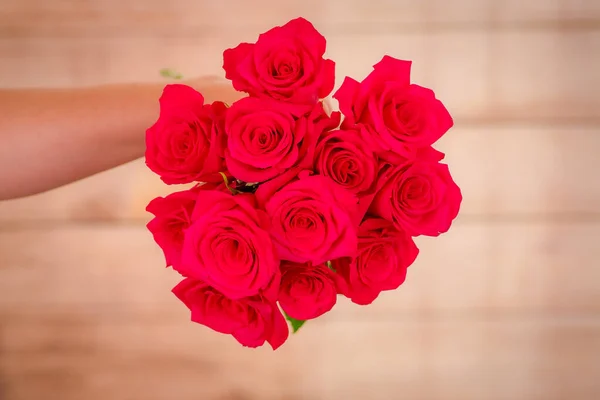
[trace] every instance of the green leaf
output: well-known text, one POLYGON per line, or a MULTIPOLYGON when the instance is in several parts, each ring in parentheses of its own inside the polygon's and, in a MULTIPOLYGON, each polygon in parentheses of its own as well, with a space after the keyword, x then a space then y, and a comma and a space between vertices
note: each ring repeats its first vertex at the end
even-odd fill
POLYGON ((183 75, 177 72, 167 68, 165 68, 160 70, 160 75, 167 78, 178 79, 176 80, 183 79, 183 75))
POLYGON ((291 317, 284 312, 285 317, 290 323, 292 327, 292 332, 295 333, 303 326, 306 321, 304 320, 298 320, 292 317, 291 317))

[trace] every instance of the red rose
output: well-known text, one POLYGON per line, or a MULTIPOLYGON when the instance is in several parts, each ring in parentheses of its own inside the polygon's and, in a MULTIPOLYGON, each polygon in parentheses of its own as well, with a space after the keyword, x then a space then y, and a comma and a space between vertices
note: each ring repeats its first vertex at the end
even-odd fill
POLYGON ((192 321, 206 326, 217 332, 231 335, 243 346, 255 348, 263 345, 267 341, 274 350, 281 346, 287 339, 289 334, 286 321, 275 303, 260 296, 256 296, 234 300, 229 299, 212 287, 201 281, 187 278, 174 287, 173 292, 188 308, 191 312, 192 321))
POLYGON ((224 121, 226 106, 221 102, 215 102, 211 104, 204 104, 204 99, 202 95, 190 87, 180 84, 166 85, 160 100, 160 115, 155 124, 146 131, 146 164, 154 172, 159 175, 165 184, 182 184, 198 181, 216 182, 221 179, 218 172, 224 171, 224 150, 225 146, 224 121))
POLYGON ((243 43, 232 49, 226 50, 223 54, 223 67, 226 73, 226 78, 231 80, 235 89, 257 97, 268 97, 293 103, 314 104, 320 99, 327 97, 333 89, 335 81, 335 62, 323 58, 326 48, 326 40, 314 27, 311 23, 302 18, 297 18, 280 27, 276 27, 260 35, 255 44, 243 43))
MULTIPOLYGON (((373 214, 394 222, 398 228, 404 230, 412 236, 424 235, 429 236, 437 236, 448 231, 452 222, 458 214, 462 200, 461 191, 452 178, 447 165, 428 155, 424 155, 411 162, 406 162, 394 167, 390 166, 388 170, 383 173, 381 179, 382 186, 371 204, 369 211, 373 214)), ((430 155, 441 154, 432 150, 430 155)))
POLYGON ((179 270, 184 276, 202 280, 214 287, 228 297, 234 299, 255 295, 261 292, 268 297, 275 297, 278 289, 279 260, 268 232, 269 226, 269 218, 263 211, 256 209, 254 195, 247 193, 235 195, 221 191, 209 190, 202 192, 201 198, 192 214, 192 224, 186 231, 183 251, 182 266, 179 270))
POLYGON ((358 305, 367 305, 373 302, 382 291, 395 290, 405 281, 407 269, 415 260, 419 251, 411 237, 404 232, 397 230, 391 222, 378 218, 368 218, 359 226, 358 255, 355 259, 343 258, 331 261, 336 274, 339 291, 358 305))
POLYGON ((148 230, 151 232, 155 241, 163 251, 167 265, 179 269, 184 240, 184 231, 191 225, 191 215, 198 198, 198 189, 194 189, 177 192, 172 193, 165 197, 158 197, 154 199, 147 205, 146 210, 155 216, 147 225, 148 230))
POLYGON ((305 164, 308 168, 312 163, 312 158, 318 135, 327 127, 339 124, 340 113, 328 117, 320 102, 304 115, 301 111, 297 116, 299 110, 286 104, 266 99, 244 98, 234 103, 228 111, 226 120, 227 146, 225 157, 228 169, 234 177, 242 181, 254 183, 267 181, 293 168, 305 164))
POLYGON ((322 136, 317 144, 315 160, 315 171, 322 175, 329 177, 334 181, 353 193, 358 194, 370 190, 374 183, 378 169, 378 160, 372 150, 369 142, 364 140, 359 130, 335 130, 327 133, 322 136))
POLYGON ((326 265, 322 264, 313 265, 309 264, 300 264, 289 262, 282 262, 281 267, 282 275, 278 299, 281 307, 286 313, 293 318, 300 320, 314 319, 324 314, 332 309, 336 302, 337 298, 337 291, 332 271, 326 265))
POLYGON ((386 56, 374 66, 374 70, 360 83, 347 77, 333 97, 339 101, 340 109, 345 117, 343 127, 351 126, 355 124, 361 127, 365 134, 369 135, 379 151, 391 151, 404 156, 411 156, 416 148, 433 144, 452 127, 453 121, 447 110, 431 90, 410 83, 411 62, 399 60, 386 56))
POLYGON ((345 256, 353 256, 356 251, 356 230, 351 218, 357 209, 357 198, 329 178, 318 175, 309 176, 308 171, 303 171, 296 180, 282 187, 268 199, 264 207, 272 222, 271 234, 281 259, 300 263, 309 262, 320 264, 332 259, 345 256))

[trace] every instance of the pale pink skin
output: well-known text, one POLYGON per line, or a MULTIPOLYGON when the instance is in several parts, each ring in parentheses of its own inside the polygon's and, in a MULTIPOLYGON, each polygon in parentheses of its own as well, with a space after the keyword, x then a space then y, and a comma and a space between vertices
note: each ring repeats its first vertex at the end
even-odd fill
POLYGON ((393 152, 407 158, 412 158, 416 149, 433 144, 453 126, 453 120, 445 107, 435 96, 434 92, 429 89, 410 83, 411 62, 385 56, 373 67, 373 71, 360 83, 348 76, 333 96, 338 100, 341 111, 345 118, 341 128, 355 127, 362 130, 379 152, 393 152))
POLYGON ((267 341, 274 350, 281 346, 288 338, 289 332, 287 324, 276 303, 261 296, 246 297, 236 300, 229 299, 212 287, 200 280, 186 278, 173 288, 173 292, 186 306, 191 312, 192 321, 206 326, 217 332, 232 335, 242 346, 255 348, 263 345, 267 341))
POLYGON ((314 265, 309 263, 303 264, 294 263, 285 261, 281 264, 282 276, 278 298, 281 308, 290 316, 299 320, 307 320, 316 318, 324 314, 332 309, 336 303, 337 297, 337 291, 333 272, 324 264, 320 264, 314 265))
POLYGON ((269 98, 290 103, 313 104, 330 94, 335 84, 335 63, 331 60, 323 58, 326 48, 326 40, 314 27, 310 22, 303 18, 297 18, 280 27, 276 27, 260 35, 255 44, 243 43, 234 48, 228 49, 223 53, 223 67, 226 73, 226 78, 231 80, 235 90, 246 92, 255 97, 269 98))
POLYGON ((215 102, 211 104, 204 104, 204 97, 198 92, 189 86, 178 84, 166 85, 160 100, 160 112, 158 121, 146 131, 146 150, 145 155, 146 165, 154 172, 159 175, 162 181, 167 184, 183 184, 198 181, 218 182, 220 178, 218 172, 225 172, 224 155, 225 142, 224 127, 224 122, 226 107, 223 102, 215 102))
POLYGON ((186 231, 182 257, 182 265, 179 272, 186 276, 201 280, 212 286, 231 299, 239 299, 261 293, 270 298, 276 297, 279 281, 279 262, 273 242, 269 234, 269 218, 265 212, 256 208, 254 194, 238 194, 234 196, 230 193, 216 190, 205 190, 194 211, 192 217, 193 222, 186 231))
POLYGON ((383 291, 395 290, 405 281, 407 269, 415 260, 419 252, 412 238, 405 232, 397 230, 390 221, 379 218, 366 218, 359 228, 358 239, 358 255, 354 258, 343 258, 332 261, 332 265, 336 272, 334 276, 340 292, 357 304, 362 305, 371 304, 379 295, 383 291))
POLYGON ((356 253, 356 245, 357 241, 355 224, 353 222, 353 214, 357 212, 357 198, 327 177, 316 175, 311 175, 307 172, 299 174, 298 179, 280 188, 273 196, 269 198, 264 207, 271 220, 271 235, 281 259, 298 263, 311 262, 316 265, 339 257, 352 256, 356 253))

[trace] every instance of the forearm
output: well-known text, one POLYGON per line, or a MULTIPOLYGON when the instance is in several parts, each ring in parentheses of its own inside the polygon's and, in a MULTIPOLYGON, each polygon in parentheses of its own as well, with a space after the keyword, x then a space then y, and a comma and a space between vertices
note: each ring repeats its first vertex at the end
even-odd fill
POLYGON ((0 91, 0 199, 19 197, 42 192, 74 181, 135 159, 144 154, 144 131, 156 118, 162 85, 119 85, 67 90, 40 90, 36 89, 0 91))
MULTIPOLYGON (((52 189, 142 157, 145 149, 145 130, 156 121, 159 109, 158 103, 164 84, 124 84, 65 90, 44 89, 12 90, 0 90, 0 200, 31 195, 52 189)), ((213 80, 206 80, 192 86, 204 93, 207 101, 213 101, 218 97, 231 101, 232 94, 213 80)))

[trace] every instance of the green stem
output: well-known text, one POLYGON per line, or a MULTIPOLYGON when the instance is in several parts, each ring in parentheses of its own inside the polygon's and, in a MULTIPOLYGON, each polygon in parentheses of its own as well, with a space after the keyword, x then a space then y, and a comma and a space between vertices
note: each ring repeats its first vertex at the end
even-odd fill
POLYGON ((177 72, 167 68, 165 68, 160 70, 160 75, 164 77, 179 80, 183 79, 183 75, 177 72))

